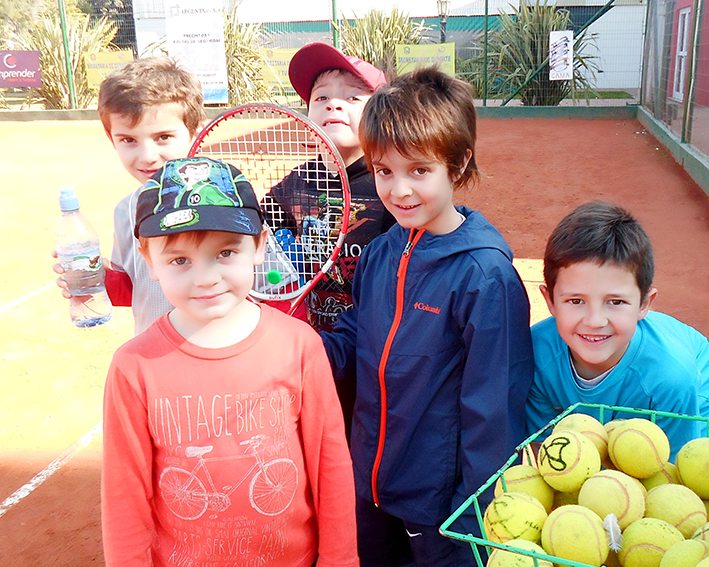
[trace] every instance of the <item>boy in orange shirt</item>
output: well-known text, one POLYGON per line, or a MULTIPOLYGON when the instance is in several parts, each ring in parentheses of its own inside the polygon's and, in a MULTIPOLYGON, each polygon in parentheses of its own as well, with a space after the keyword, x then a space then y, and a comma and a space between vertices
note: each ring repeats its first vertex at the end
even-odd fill
POLYGON ((246 300, 254 279, 254 266, 263 262, 265 243, 263 216, 251 185, 235 167, 201 157, 170 161, 144 186, 137 200, 135 233, 152 278, 158 282, 174 309, 117 351, 109 371, 104 400, 104 457, 102 479, 102 527, 107 566, 188 565, 258 565, 303 567, 358 567, 353 472, 345 437, 343 420, 326 354, 318 335, 306 324, 275 309, 246 300), (208 186, 213 197, 191 206, 189 196, 176 202, 175 197, 208 186), (192 186, 184 173, 192 163, 205 170, 201 185, 192 186))

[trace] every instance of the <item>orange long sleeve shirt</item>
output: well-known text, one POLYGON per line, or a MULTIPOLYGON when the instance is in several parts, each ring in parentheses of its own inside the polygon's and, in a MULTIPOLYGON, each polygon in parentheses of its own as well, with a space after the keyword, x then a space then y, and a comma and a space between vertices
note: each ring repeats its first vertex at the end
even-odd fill
POLYGON ((319 567, 358 567, 353 475, 341 412, 327 358, 319 336, 306 325, 265 306, 255 331, 243 341, 228 348, 206 349, 191 344, 175 331, 166 316, 117 351, 109 371, 104 400, 104 456, 102 478, 102 518, 106 566, 260 567, 310 567, 317 558, 319 567))

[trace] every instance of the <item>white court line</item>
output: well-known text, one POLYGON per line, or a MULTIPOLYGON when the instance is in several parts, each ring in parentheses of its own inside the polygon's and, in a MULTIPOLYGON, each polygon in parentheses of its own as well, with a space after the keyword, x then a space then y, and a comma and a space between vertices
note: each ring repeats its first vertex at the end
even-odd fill
POLYGON ((102 432, 102 420, 53 461, 43 470, 32 478, 29 482, 17 490, 0 504, 0 517, 32 492, 55 473, 81 450, 92 442, 97 433, 102 432))
POLYGON ((53 283, 42 288, 24 296, 16 300, 2 306, 0 306, 0 313, 11 308, 41 293, 50 289, 57 284, 53 283))

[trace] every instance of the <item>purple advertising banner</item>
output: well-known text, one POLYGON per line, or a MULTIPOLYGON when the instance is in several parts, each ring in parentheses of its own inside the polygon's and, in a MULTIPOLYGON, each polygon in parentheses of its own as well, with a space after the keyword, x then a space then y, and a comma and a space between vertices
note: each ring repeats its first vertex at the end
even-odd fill
POLYGON ((39 57, 40 51, 0 51, 0 87, 42 87, 39 57))

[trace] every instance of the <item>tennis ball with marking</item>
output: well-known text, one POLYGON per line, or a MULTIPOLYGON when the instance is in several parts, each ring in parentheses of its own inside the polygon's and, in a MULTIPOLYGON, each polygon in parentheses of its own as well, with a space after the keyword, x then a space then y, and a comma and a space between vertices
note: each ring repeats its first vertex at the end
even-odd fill
POLYGON ((709 543, 709 522, 696 530, 692 535, 692 539, 698 539, 705 542, 709 543))
POLYGON ((636 480, 620 471, 605 470, 597 473, 589 478, 583 485, 579 493, 578 504, 588 508, 594 512, 603 520, 610 513, 615 515, 622 530, 638 519, 642 518, 645 511, 645 496, 642 490, 638 485, 636 480))
POLYGON ((532 495, 540 501, 548 513, 551 509, 553 504, 555 491, 544 480, 539 470, 529 465, 522 464, 509 467, 497 481, 494 494, 498 496, 504 492, 502 477, 504 477, 505 486, 507 492, 523 492, 532 495))
POLYGON ((568 415, 558 422, 552 432, 557 432, 563 430, 569 430, 581 433, 590 439, 594 444, 598 450, 602 462, 606 459, 608 454, 607 446, 608 444, 608 434, 603 425, 596 419, 589 415, 577 413, 568 415))
POLYGON ((668 522, 654 518, 642 518, 629 525, 623 533, 623 544, 621 549, 618 553, 618 557, 623 567, 659 567, 662 558, 668 549, 677 543, 684 540, 682 533, 668 522))
POLYGON ((534 497, 524 492, 507 492, 495 497, 485 511, 483 519, 484 526, 488 539, 493 542, 504 543, 513 539, 524 539, 538 543, 541 535, 541 530, 547 516, 546 508, 534 497))
POLYGON ((664 555, 660 563, 660 567, 695 567, 699 561, 709 556, 709 549, 704 542, 696 540, 685 540, 677 543, 670 547, 664 555))
POLYGON ((541 545, 548 554, 561 558, 596 566, 600 566, 605 560, 609 551, 606 534, 602 521, 593 511, 578 505, 567 505, 554 510, 548 517, 542 530, 541 545))
MULTIPOLYGON (((535 563, 532 557, 500 549, 494 549, 485 567, 534 567, 535 563)), ((505 545, 539 553, 545 553, 543 549, 538 545, 530 541, 522 539, 516 539, 505 542, 505 545)), ((538 563, 539 567, 553 567, 553 564, 544 560, 538 559, 538 563)))
POLYGON ((538 462, 540 471, 545 481, 556 490, 563 492, 572 492, 578 490, 587 479, 601 469, 600 456, 594 444, 584 435, 573 431, 563 430, 550 435, 540 446, 538 462))
POLYGON ((668 461, 670 453, 670 446, 667 436, 661 428, 649 420, 638 418, 626 420, 613 429, 609 436, 609 443, 608 448, 610 459, 618 469, 630 475, 640 479, 646 478, 661 470, 664 464, 668 461))
POLYGON ((664 520, 676 527, 682 533, 685 538, 691 537, 693 533, 707 522, 707 514, 703 502, 692 490, 685 486, 677 484, 666 484, 654 488, 649 491, 645 499, 646 508, 644 516, 664 520))
MULTIPOLYGON (((626 420, 621 419, 617 419, 608 422, 604 424, 604 428, 606 431, 609 438, 612 431, 620 424, 626 420)), ((617 468, 610 459, 607 455, 606 458, 602 460, 602 466, 607 469, 612 470, 617 470, 617 468)))
POLYGON ((704 437, 692 440, 686 443, 677 454, 676 461, 677 470, 681 483, 693 490, 701 499, 709 499, 709 438, 704 437))
POLYGON ((625 419, 617 419, 606 422, 604 425, 604 428, 609 436, 615 428, 616 427, 626 421, 625 419))
POLYGON ((647 478, 641 480, 644 487, 648 490, 664 484, 680 484, 679 478, 675 464, 667 461, 661 470, 647 478))

